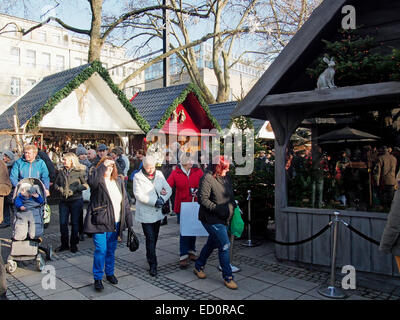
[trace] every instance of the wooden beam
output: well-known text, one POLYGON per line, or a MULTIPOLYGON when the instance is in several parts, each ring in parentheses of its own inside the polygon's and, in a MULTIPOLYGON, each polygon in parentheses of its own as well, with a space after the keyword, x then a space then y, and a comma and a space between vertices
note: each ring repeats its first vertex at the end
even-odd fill
POLYGON ((335 16, 347 0, 324 0, 321 5, 314 10, 310 17, 306 22, 282 51, 272 64, 241 102, 237 106, 232 115, 233 117, 250 114, 283 76, 300 58, 313 41, 319 40, 318 36, 335 16))
POLYGON ((267 108, 269 109, 279 107, 299 107, 320 104, 325 106, 329 104, 340 104, 338 103, 354 104, 357 102, 370 101, 367 99, 400 96, 400 82, 386 82, 382 83, 370 84, 331 89, 326 89, 298 92, 294 92, 283 94, 270 95, 265 97, 258 106, 258 108, 267 108))

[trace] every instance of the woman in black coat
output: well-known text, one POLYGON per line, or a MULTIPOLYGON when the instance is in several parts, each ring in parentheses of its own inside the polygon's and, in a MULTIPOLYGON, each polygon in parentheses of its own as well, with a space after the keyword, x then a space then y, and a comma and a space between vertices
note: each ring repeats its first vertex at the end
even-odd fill
POLYGON ((88 181, 91 192, 90 200, 84 224, 84 232, 92 234, 95 247, 93 267, 94 283, 95 290, 103 290, 102 278, 105 271, 107 280, 113 284, 117 284, 118 281, 114 274, 115 251, 117 246, 118 235, 122 238, 122 234, 125 229, 132 227, 132 214, 123 179, 118 175, 116 166, 114 160, 110 157, 103 157, 89 175, 88 181))
POLYGON ((63 168, 59 171, 54 183, 54 187, 61 195, 61 199, 59 204, 59 208, 61 241, 61 246, 56 249, 57 252, 69 250, 74 253, 78 251, 77 245, 79 242, 79 221, 80 215, 83 209, 83 204, 82 191, 88 188, 85 175, 86 171, 86 167, 79 163, 78 157, 73 153, 66 153, 63 157, 63 168), (72 225, 71 232, 71 236, 69 236, 68 224, 70 215, 72 225))
POLYGON ((205 278, 204 268, 207 261, 214 249, 218 249, 219 260, 222 270, 222 275, 224 279, 226 287, 230 289, 237 289, 237 285, 233 279, 232 269, 230 263, 230 241, 228 235, 228 225, 233 215, 234 209, 236 205, 231 181, 227 173, 229 170, 229 161, 222 156, 218 158, 218 163, 211 165, 211 169, 206 171, 199 183, 198 198, 198 203, 200 204, 199 215, 199 219, 209 234, 207 241, 202 250, 195 264, 194 272, 200 280, 205 278))

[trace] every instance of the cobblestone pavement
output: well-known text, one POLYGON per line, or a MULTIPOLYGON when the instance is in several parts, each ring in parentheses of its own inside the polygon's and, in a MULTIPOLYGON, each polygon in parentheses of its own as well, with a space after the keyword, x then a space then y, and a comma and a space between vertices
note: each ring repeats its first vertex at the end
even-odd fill
MULTIPOLYGON (((327 286, 330 278, 329 272, 277 261, 274 254, 274 247, 272 243, 264 242, 259 246, 251 248, 241 245, 242 241, 236 240, 233 246, 233 265, 242 269, 234 275, 240 289, 231 291, 225 287, 218 266, 218 257, 216 251, 211 255, 205 270, 207 278, 200 281, 193 273, 193 262, 186 270, 181 270, 178 263, 179 241, 179 226, 176 222, 176 217, 168 217, 168 225, 161 227, 157 250, 159 267, 157 277, 151 277, 148 273, 148 267, 145 255, 144 237, 140 224, 134 224, 141 244, 139 250, 133 253, 129 251, 124 241, 119 243, 116 251, 115 274, 120 281, 116 286, 104 281, 105 290, 97 292, 93 289, 92 262, 94 250, 92 240, 86 237, 79 245, 79 250, 76 254, 69 252, 55 253, 52 260, 45 263, 55 268, 56 276, 56 289, 43 289, 42 282, 46 275, 37 270, 34 261, 26 261, 18 262, 18 269, 12 274, 7 274, 8 291, 6 296, 11 300, 159 300, 327 300, 317 292, 321 286, 327 286)), ((349 300, 400 300, 400 282, 388 286, 382 277, 382 287, 377 286, 357 285, 357 289, 346 291, 349 300)), ((57 206, 52 206, 52 221, 45 231, 44 246, 51 245, 55 248, 59 245, 58 218, 57 206)), ((0 230, 0 238, 2 242, 2 255, 5 262, 9 253, 10 228, 0 230)), ((199 237, 196 244, 198 252, 207 238, 199 237)), ((338 279, 337 286, 342 286, 338 279)))

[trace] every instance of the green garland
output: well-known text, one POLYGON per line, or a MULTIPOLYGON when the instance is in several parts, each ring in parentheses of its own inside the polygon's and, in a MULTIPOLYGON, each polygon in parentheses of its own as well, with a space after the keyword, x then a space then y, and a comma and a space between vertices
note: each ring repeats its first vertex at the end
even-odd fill
POLYGON ((155 128, 160 129, 163 127, 166 122, 171 116, 173 112, 178 106, 180 104, 184 102, 187 96, 192 91, 196 96, 200 104, 210 120, 213 125, 216 129, 221 130, 221 128, 216 119, 212 115, 206 102, 202 95, 200 90, 194 83, 190 83, 180 94, 167 109, 164 114, 155 127, 155 128))
POLYGON ((77 76, 64 87, 49 98, 42 108, 30 119, 27 125, 27 130, 31 131, 37 128, 40 122, 47 113, 51 112, 58 103, 64 99, 74 90, 87 80, 96 72, 102 77, 119 100, 132 117, 137 123, 140 128, 146 133, 150 130, 150 126, 147 121, 143 118, 131 104, 124 93, 118 88, 112 80, 107 70, 103 68, 100 61, 94 61, 77 76))

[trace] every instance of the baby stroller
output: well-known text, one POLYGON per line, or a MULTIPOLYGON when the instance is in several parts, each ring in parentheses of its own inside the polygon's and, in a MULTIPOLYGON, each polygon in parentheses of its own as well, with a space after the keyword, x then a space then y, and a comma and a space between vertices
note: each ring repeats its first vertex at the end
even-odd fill
MULTIPOLYGON (((18 241, 20 240, 11 239, 11 252, 7 259, 6 270, 10 273, 16 272, 17 266, 17 261, 35 260, 37 269, 41 272, 45 265, 45 261, 41 253, 42 251, 45 255, 47 260, 51 260, 53 251, 51 244, 46 248, 39 245, 40 241, 36 239, 30 239, 27 233, 27 239, 18 241)), ((14 191, 13 198, 13 203, 21 191, 21 185, 30 184, 44 200, 44 204, 39 204, 37 208, 40 213, 40 225, 42 230, 44 230, 44 221, 43 223, 44 208, 46 204, 45 188, 42 182, 36 178, 23 178, 17 185, 14 191)), ((13 234, 15 233, 16 220, 15 218, 13 225, 13 234)))

